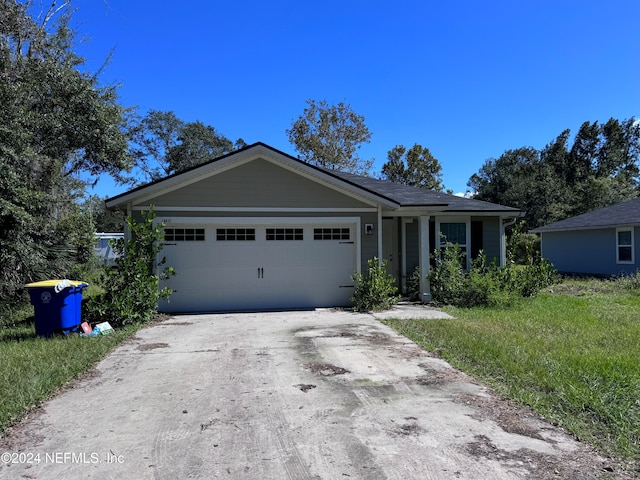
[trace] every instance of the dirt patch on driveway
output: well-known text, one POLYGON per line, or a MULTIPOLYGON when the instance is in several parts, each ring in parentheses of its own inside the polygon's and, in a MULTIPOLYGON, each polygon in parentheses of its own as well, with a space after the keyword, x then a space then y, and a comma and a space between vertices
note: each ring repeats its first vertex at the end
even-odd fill
POLYGON ((160 343, 155 343, 138 345, 135 350, 143 351, 147 351, 162 348, 168 348, 170 344, 162 342, 160 343))
POLYGON ((350 372, 347 369, 333 365, 329 364, 324 364, 313 363, 309 364, 306 364, 305 367, 314 373, 323 376, 331 376, 342 375, 350 372))

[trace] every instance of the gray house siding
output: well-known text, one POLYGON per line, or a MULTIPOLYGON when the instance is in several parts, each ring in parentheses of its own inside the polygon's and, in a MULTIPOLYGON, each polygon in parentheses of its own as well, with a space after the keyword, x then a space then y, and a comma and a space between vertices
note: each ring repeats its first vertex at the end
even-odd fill
POLYGON ((634 248, 635 252, 633 264, 617 263, 616 240, 616 228, 612 228, 550 232, 543 232, 541 239, 542 256, 550 261, 559 272, 592 275, 615 275, 623 273, 634 273, 640 266, 639 262, 640 246, 640 227, 634 227, 634 248))
POLYGON ((152 199, 154 206, 178 206, 201 207, 221 206, 234 207, 272 207, 291 208, 304 207, 327 208, 358 208, 371 206, 284 168, 277 166, 266 160, 257 159, 187 186, 161 195, 152 199))

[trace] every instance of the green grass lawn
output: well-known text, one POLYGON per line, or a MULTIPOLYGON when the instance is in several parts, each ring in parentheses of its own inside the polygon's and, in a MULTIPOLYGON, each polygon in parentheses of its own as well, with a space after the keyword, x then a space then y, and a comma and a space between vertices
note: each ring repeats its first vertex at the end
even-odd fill
POLYGON ((33 324, 28 319, 7 325, 0 325, 0 412, 0 432, 20 419, 30 409, 54 394, 68 382, 87 370, 110 351, 116 345, 136 331, 140 326, 117 330, 114 334, 83 338, 74 334, 67 336, 62 335, 47 339, 36 337, 33 324))
POLYGON ((607 455, 617 456, 636 465, 640 464, 640 297, 639 293, 617 288, 614 282, 571 280, 547 290, 536 298, 525 299, 509 309, 479 308, 464 309, 446 308, 456 320, 391 320, 386 322, 395 329, 469 374, 485 382, 507 397, 531 407, 551 421, 566 428, 579 439, 589 441, 607 455))

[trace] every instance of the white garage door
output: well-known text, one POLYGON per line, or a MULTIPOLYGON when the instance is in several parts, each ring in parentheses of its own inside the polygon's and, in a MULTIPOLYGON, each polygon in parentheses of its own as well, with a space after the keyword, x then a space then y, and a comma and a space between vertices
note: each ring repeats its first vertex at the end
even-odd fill
POLYGON ((276 309, 339 306, 349 305, 353 289, 352 275, 356 269, 356 227, 355 223, 322 222, 299 224, 289 219, 267 224, 247 223, 224 223, 181 225, 168 224, 165 228, 165 247, 162 253, 166 258, 168 266, 173 266, 178 273, 164 284, 175 291, 168 302, 163 302, 160 309, 170 312, 276 309))

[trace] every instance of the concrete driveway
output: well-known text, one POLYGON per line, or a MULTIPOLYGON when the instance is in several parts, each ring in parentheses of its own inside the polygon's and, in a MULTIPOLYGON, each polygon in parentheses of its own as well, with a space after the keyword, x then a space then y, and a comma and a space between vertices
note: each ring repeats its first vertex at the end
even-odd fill
POLYGON ((318 311, 177 316, 143 330, 98 365, 96 371, 39 408, 1 440, 0 452, 5 452, 0 463, 0 478, 56 479, 95 478, 179 479, 194 478, 255 479, 428 479, 602 478, 601 459, 553 426, 496 398, 489 390, 378 322, 372 315, 331 310, 318 311))

